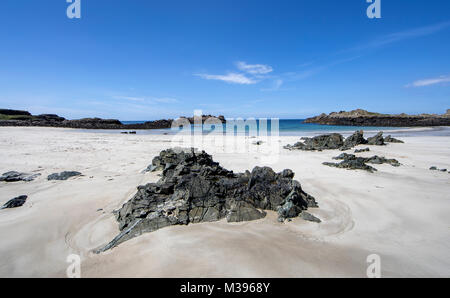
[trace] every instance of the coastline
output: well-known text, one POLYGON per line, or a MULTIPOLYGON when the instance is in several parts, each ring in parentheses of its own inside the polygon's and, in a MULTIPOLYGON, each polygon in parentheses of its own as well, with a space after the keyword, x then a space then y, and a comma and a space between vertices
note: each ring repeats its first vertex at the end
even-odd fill
MULTIPOLYGON (((96 255, 92 251, 111 240, 117 234, 118 228, 112 212, 133 196, 137 186, 158 180, 157 173, 142 173, 155 155, 171 146, 172 135, 163 135, 94 133, 69 129, 30 127, 24 128, 1 127, 0 132, 0 157, 4 161, 0 167, 1 172, 15 170, 43 174, 33 182, 0 183, 1 193, 0 204, 17 195, 26 194, 30 198, 22 208, 0 211, 0 237, 7 240, 0 245, 0 276, 33 277, 42 276, 65 277, 68 254, 80 254, 82 261, 82 277, 365 277, 367 266, 366 257, 374 252, 382 257, 383 277, 450 277, 450 243, 448 236, 450 206, 447 199, 450 174, 430 171, 429 167, 434 165, 450 169, 450 141, 448 137, 430 136, 405 136, 405 144, 390 144, 386 146, 371 146, 371 151, 363 156, 379 155, 398 159, 403 165, 397 168, 386 165, 376 166, 380 170, 374 174, 325 167, 321 164, 340 154, 339 150, 319 152, 284 151, 281 147, 299 140, 299 136, 279 136, 279 153, 275 162, 264 160, 264 144, 247 152, 208 152, 226 168, 240 173, 265 164, 277 172, 290 167, 304 189, 316 198, 321 208, 310 211, 323 221, 319 225, 296 219, 286 224, 279 224, 273 211, 262 220, 228 225, 225 221, 169 227, 135 238, 104 254, 96 255), (48 174, 66 170, 80 171, 83 175, 66 181, 51 182, 44 179, 48 174)), ((414 133, 435 131, 413 128, 414 133)), ((248 137, 238 137, 237 141, 248 141, 248 137)))

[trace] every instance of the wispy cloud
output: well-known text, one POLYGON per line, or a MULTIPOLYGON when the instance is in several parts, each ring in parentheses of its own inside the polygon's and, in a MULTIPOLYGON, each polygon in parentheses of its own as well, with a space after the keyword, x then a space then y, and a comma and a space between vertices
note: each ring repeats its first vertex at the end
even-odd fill
POLYGON ((412 29, 394 33, 379 37, 368 42, 355 47, 346 51, 358 51, 372 49, 377 48, 398 42, 409 39, 412 39, 433 34, 448 28, 450 27, 450 21, 449 21, 436 24, 412 29))
POLYGON ((247 64, 246 62, 240 61, 241 62, 236 62, 236 66, 240 72, 229 72, 225 75, 205 74, 196 74, 194 75, 204 79, 211 80, 217 80, 229 83, 236 84, 249 85, 258 83, 263 80, 268 78, 267 74, 273 72, 273 68, 271 66, 262 64, 247 64))
POLYGON ((258 64, 248 64, 245 62, 244 62, 241 61, 236 63, 238 69, 242 71, 246 72, 250 74, 256 75, 267 74, 274 71, 272 67, 268 65, 258 64))
POLYGON ((258 81, 252 78, 248 77, 243 74, 237 73, 229 73, 225 75, 198 74, 195 75, 208 80, 217 80, 229 83, 236 84, 241 84, 245 85, 256 84, 258 81))
POLYGON ((143 97, 138 97, 122 96, 113 96, 114 99, 122 100, 137 101, 141 101, 139 102, 145 101, 145 98, 143 97))
POLYGON ((276 91, 280 90, 280 89, 282 86, 284 82, 282 79, 275 79, 272 83, 272 87, 263 89, 260 90, 263 91, 276 91))
POLYGON ((441 76, 437 78, 433 78, 418 80, 410 84, 406 85, 406 87, 422 87, 434 85, 439 84, 446 83, 450 82, 450 76, 441 76))

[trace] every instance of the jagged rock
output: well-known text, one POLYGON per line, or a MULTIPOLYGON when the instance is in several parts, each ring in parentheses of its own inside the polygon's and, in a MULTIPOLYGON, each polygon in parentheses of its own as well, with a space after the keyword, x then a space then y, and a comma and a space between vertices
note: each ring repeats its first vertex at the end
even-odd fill
POLYGON ((72 177, 83 175, 79 172, 73 171, 63 171, 65 172, 58 173, 54 173, 48 176, 47 179, 50 180, 66 180, 72 177))
POLYGON ((161 152, 153 161, 152 166, 163 170, 161 179, 157 182, 138 187, 137 193, 114 214, 119 224, 120 234, 104 247, 99 249, 97 253, 110 249, 125 241, 142 234, 160 229, 167 226, 216 221, 226 218, 228 222, 236 222, 256 220, 266 216, 265 210, 278 211, 280 221, 299 216, 305 209, 318 207, 314 198, 303 191, 300 182, 293 180, 294 174, 291 170, 285 170, 280 173, 276 173, 269 167, 255 167, 252 172, 234 173, 223 168, 218 163, 214 162, 211 156, 204 152, 168 149, 161 152))
POLYGON ((354 159, 356 160, 345 160, 339 163, 324 162, 323 165, 329 166, 332 167, 348 169, 352 170, 356 170, 360 169, 361 170, 365 170, 372 173, 378 170, 366 164, 362 161, 358 159, 354 159))
POLYGON ((367 139, 367 144, 370 145, 376 145, 380 146, 385 145, 384 139, 383 136, 383 132, 379 132, 374 136, 367 139))
POLYGON ((349 112, 342 111, 338 113, 334 112, 328 115, 324 114, 311 118, 305 120, 304 123, 315 123, 325 125, 363 126, 394 127, 432 126, 450 126, 450 112, 442 115, 430 114, 410 115, 402 114, 396 115, 375 113, 366 111, 361 109, 357 109, 349 112))
POLYGON ((317 136, 312 138, 302 137, 300 142, 293 145, 288 145, 283 148, 290 150, 319 151, 333 149, 340 149, 341 151, 345 151, 362 144, 377 145, 385 145, 382 131, 373 137, 368 139, 364 139, 364 132, 361 130, 356 132, 344 140, 343 135, 335 133, 333 134, 328 134, 317 136))
POLYGON ((16 197, 10 200, 1 207, 0 209, 15 208, 20 207, 24 205, 28 197, 26 195, 23 195, 16 197))
POLYGON ((359 160, 365 163, 379 164, 383 164, 385 163, 390 164, 395 167, 401 166, 400 165, 400 163, 395 159, 387 159, 384 157, 375 156, 364 158, 366 157, 358 157, 356 156, 357 155, 344 153, 332 159, 339 160, 359 160))
POLYGON ((303 150, 308 151, 336 149, 340 149, 344 144, 344 139, 342 135, 337 133, 327 134, 318 136, 311 138, 302 138, 303 142, 299 142, 293 145, 294 146, 288 145, 283 148, 290 150, 303 150))
POLYGON ((362 144, 367 144, 368 142, 364 137, 364 133, 361 129, 360 131, 357 131, 352 135, 347 138, 346 138, 344 143, 343 148, 347 149, 348 148, 349 149, 362 144))
POLYGON ((358 157, 353 154, 344 153, 332 159, 339 160, 344 160, 339 163, 332 163, 326 162, 322 164, 333 167, 351 169, 360 169, 365 170, 371 172, 377 171, 376 169, 370 166, 366 165, 366 163, 377 164, 382 164, 386 163, 396 167, 400 166, 400 164, 397 160, 393 159, 387 159, 383 157, 376 156, 368 157, 369 158, 362 157, 358 157))
POLYGON ((393 136, 389 135, 384 138, 384 142, 389 143, 403 143, 405 142, 392 137, 393 136))
POLYGON ((369 152, 370 150, 370 148, 365 148, 363 149, 357 149, 353 152, 358 153, 369 152))
POLYGON ((4 173, 0 177, 0 181, 9 182, 14 182, 23 181, 28 182, 32 181, 36 178, 42 174, 38 173, 34 174, 23 173, 15 171, 12 171, 4 173))
POLYGON ((317 223, 321 223, 321 220, 308 212, 304 211, 301 214, 301 218, 307 221, 315 222, 317 223))

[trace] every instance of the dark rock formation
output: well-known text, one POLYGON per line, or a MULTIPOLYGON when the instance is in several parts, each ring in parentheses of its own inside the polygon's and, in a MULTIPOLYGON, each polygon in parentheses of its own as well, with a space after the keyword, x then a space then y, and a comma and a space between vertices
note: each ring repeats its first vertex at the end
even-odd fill
POLYGON ((370 148, 366 148, 362 149, 357 149, 353 152, 355 153, 359 153, 368 152, 370 151, 370 148))
POLYGON ((381 146, 385 145, 383 136, 383 132, 379 132, 374 136, 367 139, 367 144, 370 145, 376 145, 381 146))
POLYGON ((31 114, 27 111, 18 110, 4 109, 0 109, 0 113, 1 115, 16 116, 14 115, 23 116, 31 116, 31 114))
MULTIPOLYGON (((226 121, 225 117, 222 115, 217 116, 209 115, 202 115, 201 118, 201 122, 204 123, 205 123, 206 120, 210 119, 215 118, 221 121, 223 124, 227 122, 226 121)), ((188 119, 187 120, 191 123, 189 124, 194 124, 194 123, 196 119, 195 117, 185 117, 183 116, 176 120, 188 119)), ((200 115, 197 120, 199 123, 200 121, 200 115)))
POLYGON ((371 172, 377 171, 376 169, 370 166, 366 165, 367 163, 374 164, 382 164, 386 163, 398 168, 401 164, 397 160, 393 159, 387 159, 384 157, 375 156, 364 158, 366 157, 358 157, 353 154, 344 153, 332 159, 339 160, 344 160, 339 163, 332 163, 326 162, 322 164, 333 167, 351 169, 360 169, 365 170, 371 172))
POLYGON ((0 181, 9 182, 14 182, 23 181, 28 182, 32 181, 36 178, 42 174, 38 174, 40 173, 33 174, 23 173, 15 171, 11 171, 9 172, 3 173, 1 177, 0 175, 0 181))
POLYGON ((0 209, 15 208, 20 207, 24 205, 28 197, 26 195, 22 195, 22 196, 17 197, 10 200, 1 207, 0 209))
POLYGON ((288 145, 283 148, 291 150, 298 150, 313 151, 317 150, 321 151, 323 150, 338 149, 344 146, 344 139, 342 135, 335 133, 332 134, 329 134, 317 136, 312 138, 302 138, 303 142, 299 142, 293 145, 288 145))
POLYGON ((332 167, 340 168, 352 170, 365 170, 372 173, 378 170, 364 163, 362 160, 358 159, 353 159, 355 160, 345 160, 339 163, 324 162, 323 165, 324 165, 332 167))
POLYGON ((322 114, 318 116, 306 119, 304 123, 314 123, 326 125, 360 126, 398 127, 436 126, 450 126, 450 114, 448 113, 441 115, 430 114, 412 115, 403 114, 395 115, 374 113, 359 109, 348 112, 342 111, 338 113, 334 112, 329 114, 322 114))
POLYGON ((305 210, 309 207, 318 207, 315 199, 303 191, 300 182, 293 180, 294 174, 291 170, 285 170, 280 173, 276 173, 269 167, 256 167, 250 172, 236 174, 223 168, 217 163, 213 161, 211 156, 204 152, 195 152, 192 148, 189 152, 168 150, 163 151, 153 160, 155 169, 163 169, 163 177, 157 182, 138 187, 138 191, 132 199, 123 205, 121 209, 115 212, 117 220, 119 224, 120 234, 107 245, 97 251, 98 253, 110 249, 127 240, 145 233, 154 231, 172 225, 186 225, 191 223, 210 222, 226 218, 228 222, 236 222, 256 220, 262 218, 267 214, 263 210, 272 210, 278 212, 280 221, 299 216, 305 210))
POLYGON ((403 143, 405 142, 392 137, 393 136, 389 135, 384 138, 384 142, 389 143, 403 143))
POLYGON ((345 139, 345 141, 343 147, 344 151, 346 149, 350 149, 356 146, 363 144, 367 144, 368 142, 364 137, 364 133, 361 129, 360 131, 357 131, 352 135, 345 139))
POLYGON ((317 223, 321 223, 321 220, 308 212, 304 211, 301 214, 301 218, 307 221, 309 221, 317 223))
POLYGON ((58 180, 63 181, 61 180, 66 180, 72 177, 80 176, 81 174, 80 172, 72 171, 63 171, 65 172, 58 173, 54 173, 48 176, 47 179, 50 180, 58 180))
POLYGON ((383 136, 383 132, 379 132, 378 134, 365 140, 363 130, 357 131, 352 135, 346 138, 345 141, 342 135, 337 133, 321 135, 311 138, 302 137, 301 141, 293 145, 288 145, 283 148, 290 150, 318 151, 334 149, 340 149, 341 151, 345 151, 362 144, 375 145, 385 145, 383 136))
POLYGON ((447 169, 439 169, 435 166, 433 166, 429 169, 433 171, 447 172, 447 169))

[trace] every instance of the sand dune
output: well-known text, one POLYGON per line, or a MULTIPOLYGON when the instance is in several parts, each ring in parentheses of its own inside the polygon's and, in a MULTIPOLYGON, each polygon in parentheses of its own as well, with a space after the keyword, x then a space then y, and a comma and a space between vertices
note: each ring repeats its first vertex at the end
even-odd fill
POLYGON ((0 277, 66 277, 67 255, 76 254, 81 256, 82 277, 327 277, 365 277, 367 266, 366 257, 371 254, 381 255, 383 277, 450 277, 450 204, 449 200, 450 174, 429 170, 430 165, 450 169, 450 138, 426 136, 402 138, 406 143, 374 148, 360 156, 379 155, 398 159, 403 166, 397 168, 387 165, 376 165, 378 172, 370 173, 325 167, 321 164, 339 154, 337 150, 326 152, 299 152, 283 150, 282 146, 297 141, 299 137, 281 137, 276 140, 279 154, 272 154, 273 161, 264 152, 266 144, 255 149, 248 138, 238 137, 237 146, 244 147, 244 141, 251 152, 228 152, 210 144, 202 145, 225 168, 239 172, 266 164, 278 172, 288 167, 295 172, 305 191, 313 195, 321 207, 310 211, 323 221, 319 225, 298 219, 284 224, 278 223, 274 213, 259 221, 235 224, 220 222, 166 228, 135 238, 104 254, 96 255, 92 251, 111 240, 119 231, 112 213, 134 194, 138 185, 155 181, 159 178, 155 173, 141 173, 155 155, 171 146, 171 136, 157 135, 130 135, 84 132, 67 129, 43 128, 0 128, 0 173, 11 170, 42 173, 34 182, 0 183, 0 205, 18 195, 26 194, 30 197, 23 207, 0 211, 0 277), (66 170, 80 171, 84 175, 65 181, 46 181, 46 175, 66 170))

